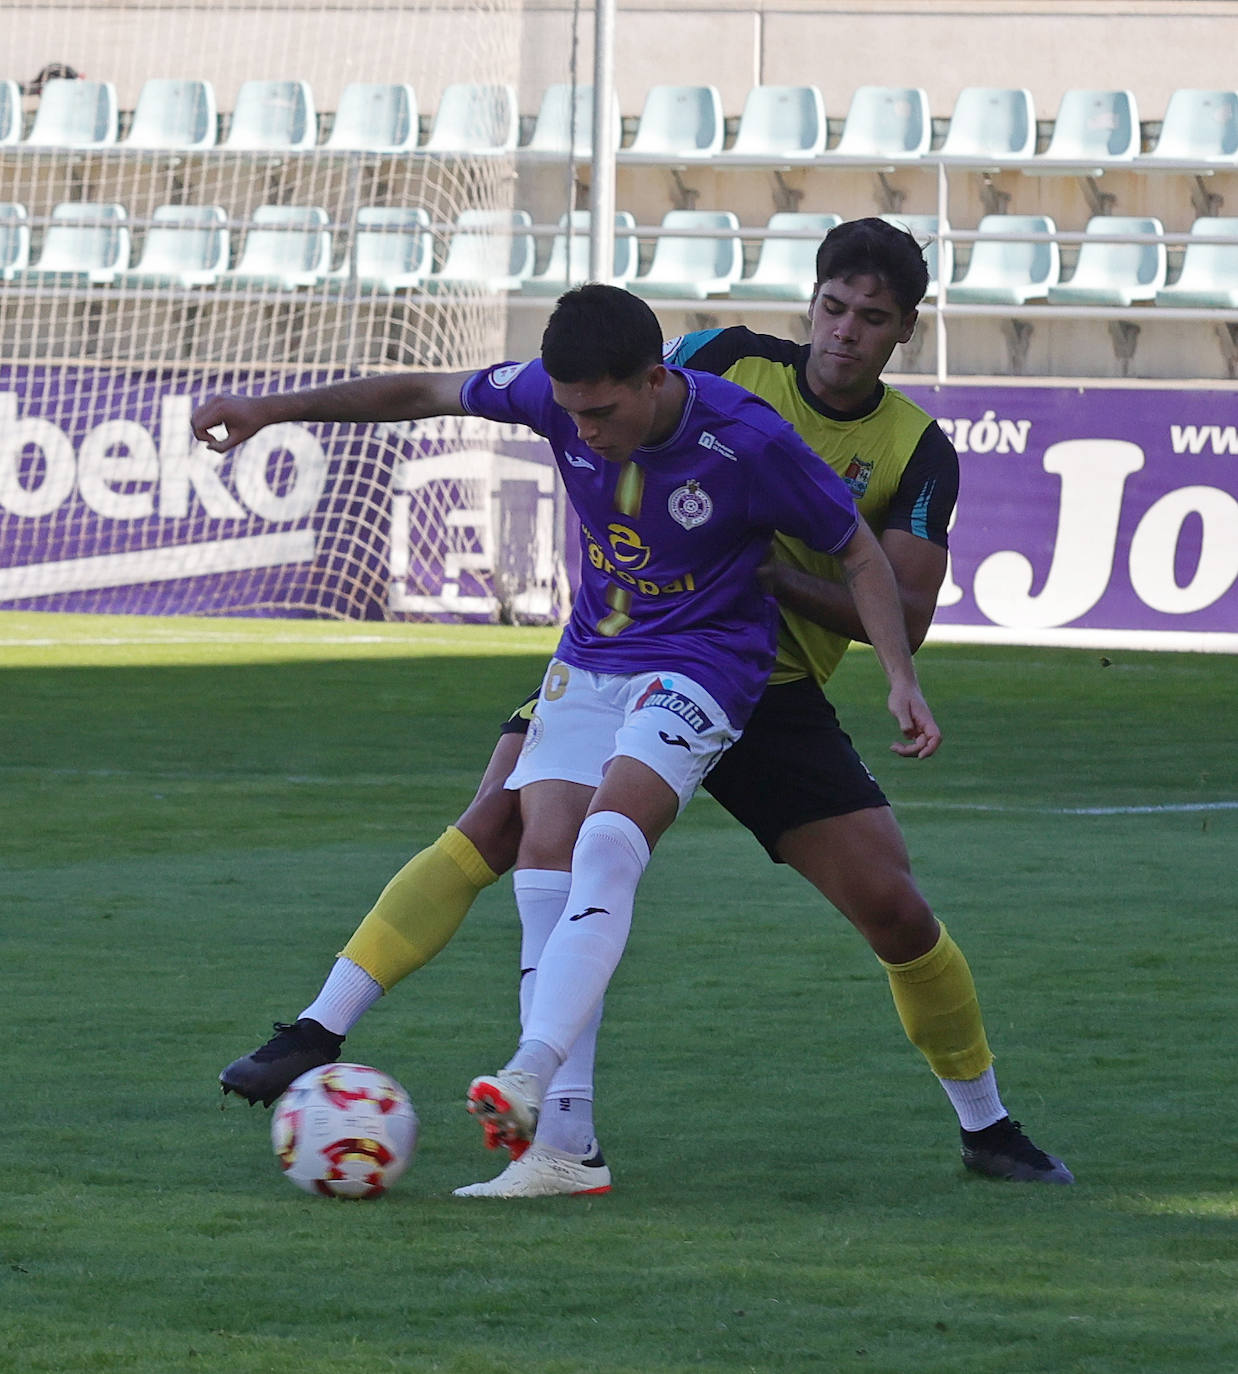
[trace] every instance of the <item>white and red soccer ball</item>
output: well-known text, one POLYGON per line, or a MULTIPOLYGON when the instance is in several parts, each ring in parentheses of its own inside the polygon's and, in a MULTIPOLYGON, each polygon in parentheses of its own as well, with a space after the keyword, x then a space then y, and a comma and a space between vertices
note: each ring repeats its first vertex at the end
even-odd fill
POLYGON ((350 1063, 319 1066, 296 1078, 276 1104, 271 1127, 273 1149, 287 1179, 308 1192, 343 1198, 373 1198, 381 1195, 402 1175, 414 1156, 418 1134, 418 1118, 406 1090, 391 1077, 372 1067, 350 1063))

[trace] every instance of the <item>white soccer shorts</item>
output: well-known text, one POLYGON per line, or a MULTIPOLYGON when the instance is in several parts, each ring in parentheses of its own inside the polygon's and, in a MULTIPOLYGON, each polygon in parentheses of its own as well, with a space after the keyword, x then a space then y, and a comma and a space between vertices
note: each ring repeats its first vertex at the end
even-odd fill
POLYGON ((553 660, 547 670, 520 756, 505 785, 510 791, 538 781, 563 780, 597 788, 609 761, 618 756, 635 758, 649 767, 676 793, 681 811, 718 758, 740 735, 713 697, 693 679, 677 672, 645 672, 634 674, 602 674, 553 660))

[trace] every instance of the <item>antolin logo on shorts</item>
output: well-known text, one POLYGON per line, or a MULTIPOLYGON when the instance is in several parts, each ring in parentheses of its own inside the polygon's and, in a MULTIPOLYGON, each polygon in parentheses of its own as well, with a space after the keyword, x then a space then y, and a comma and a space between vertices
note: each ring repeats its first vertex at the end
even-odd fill
POLYGON ((647 707, 659 707, 671 711, 688 727, 698 734, 711 727, 714 723, 696 703, 676 690, 671 682, 656 677, 649 684, 636 703, 634 709, 638 710, 647 707))

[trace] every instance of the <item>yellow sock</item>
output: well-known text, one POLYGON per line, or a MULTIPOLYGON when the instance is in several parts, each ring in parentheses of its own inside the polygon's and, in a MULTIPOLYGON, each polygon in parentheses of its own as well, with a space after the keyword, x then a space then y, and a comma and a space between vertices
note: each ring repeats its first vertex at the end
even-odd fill
POLYGON ((449 826, 434 844, 417 854, 393 877, 340 954, 360 966, 387 991, 407 975, 431 960, 452 938, 480 891, 498 879, 472 843, 457 827, 449 826))
POLYGON ((987 1040, 971 973, 965 958, 943 926, 937 943, 930 951, 909 963, 891 964, 881 961, 887 972, 896 1009, 908 1038, 924 1055, 936 1076, 946 1079, 974 1079, 987 1070, 994 1061, 987 1040))

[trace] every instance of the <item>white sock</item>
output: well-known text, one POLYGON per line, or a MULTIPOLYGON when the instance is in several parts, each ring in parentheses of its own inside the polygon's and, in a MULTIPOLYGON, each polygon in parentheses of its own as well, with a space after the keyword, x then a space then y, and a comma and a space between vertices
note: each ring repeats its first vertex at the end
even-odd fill
POLYGON ((598 812, 587 817, 580 830, 572 856, 572 880, 565 911, 544 946, 523 1037, 553 1048, 562 1062, 600 1008, 607 985, 621 957, 630 930, 635 892, 649 858, 649 847, 637 824, 618 812, 598 812))
MULTIPOLYGON (((520 1002, 522 1028, 526 1022, 537 982, 537 968, 547 941, 563 913, 571 885, 571 874, 562 870, 518 870, 513 877, 514 892, 522 924, 520 1002)), ((576 1104, 568 1111, 576 1120, 588 1116, 591 1138, 594 1061, 603 1008, 599 1006, 549 1084, 546 1097, 569 1100, 576 1104)), ((556 1148, 569 1149, 565 1144, 556 1148)))
POLYGON ((361 1017, 384 993, 382 986, 358 965, 341 956, 336 961, 315 1000, 299 1016, 313 1019, 335 1034, 346 1036, 361 1017))
POLYGON ((997 1122, 1008 1114, 999 1096, 994 1070, 991 1066, 977 1078, 964 1080, 940 1079, 942 1086, 955 1109, 962 1129, 970 1131, 980 1130, 997 1122))

